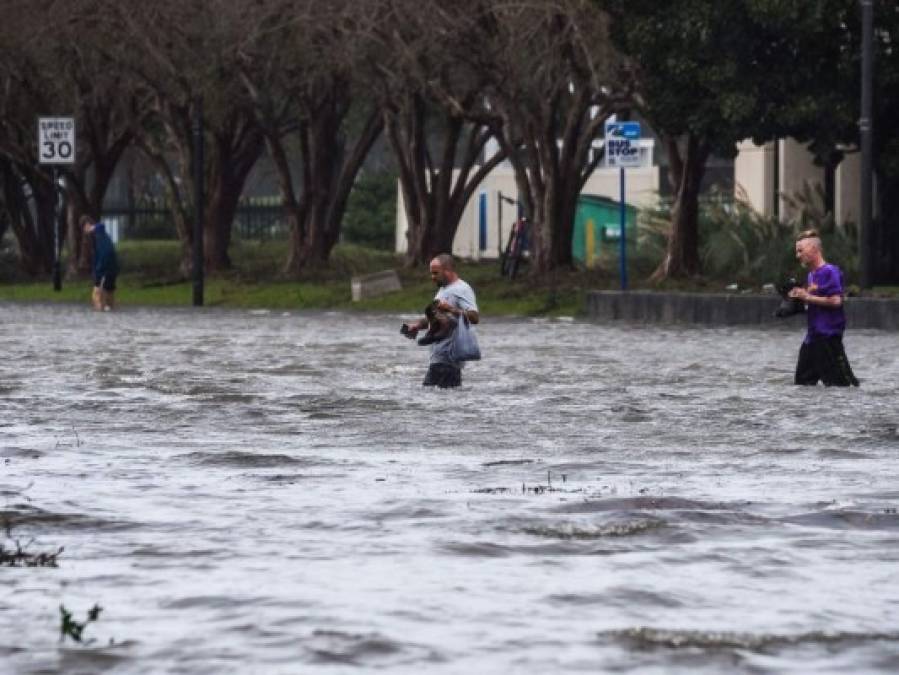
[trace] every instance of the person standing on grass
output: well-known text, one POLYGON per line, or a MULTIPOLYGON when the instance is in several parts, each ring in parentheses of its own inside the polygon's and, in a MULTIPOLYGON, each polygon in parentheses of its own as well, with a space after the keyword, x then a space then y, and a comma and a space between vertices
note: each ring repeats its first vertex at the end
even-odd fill
POLYGON ((843 302, 844 290, 843 275, 838 266, 825 262, 821 240, 816 230, 806 230, 799 235, 795 244, 796 256, 800 263, 809 270, 806 288, 794 288, 788 295, 805 303, 807 307, 808 330, 800 350, 795 376, 795 385, 816 385, 820 379, 825 386, 859 386, 844 350, 842 339, 846 324, 843 302))
MULTIPOLYGON (((471 324, 479 324, 479 314, 475 294, 471 286, 461 279, 456 272, 454 258, 448 254, 442 254, 435 257, 430 263, 430 276, 438 288, 435 298, 437 302, 436 309, 461 318, 465 316, 471 324)), ((452 340, 447 339, 431 344, 429 368, 422 386, 435 386, 439 388, 460 387, 462 363, 453 361, 450 355, 452 340)), ((424 318, 407 325, 407 331, 412 338, 420 330, 428 327, 428 320, 424 318)))
POLYGON ((80 220, 84 235, 92 237, 94 257, 93 268, 93 275, 94 285, 92 293, 92 307, 98 311, 111 311, 114 307, 114 295, 116 288, 116 281, 119 270, 115 247, 106 230, 105 226, 88 215, 84 215, 80 220))

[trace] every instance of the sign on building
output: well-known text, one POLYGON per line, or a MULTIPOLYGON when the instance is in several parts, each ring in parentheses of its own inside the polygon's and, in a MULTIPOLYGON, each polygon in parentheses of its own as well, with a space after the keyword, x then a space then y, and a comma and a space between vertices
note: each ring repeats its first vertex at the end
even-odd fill
POLYGON ((38 138, 39 164, 63 165, 74 164, 76 160, 76 134, 75 119, 71 117, 39 117, 38 122, 38 138))
POLYGON ((605 162, 607 167, 614 168, 636 168, 642 166, 642 162, 639 141, 641 137, 640 122, 607 122, 605 126, 605 162))

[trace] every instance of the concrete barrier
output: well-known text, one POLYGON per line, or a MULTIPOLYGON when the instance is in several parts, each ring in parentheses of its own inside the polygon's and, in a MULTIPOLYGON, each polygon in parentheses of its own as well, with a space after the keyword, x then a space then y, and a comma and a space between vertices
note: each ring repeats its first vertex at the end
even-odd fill
POLYGON ((352 301, 357 302, 368 298, 372 298, 403 289, 398 275, 395 270, 387 270, 381 272, 365 275, 355 276, 351 278, 351 285, 352 301))
MULTIPOLYGON (((766 325, 783 322, 805 322, 803 315, 782 320, 773 318, 773 313, 780 303, 779 297, 774 295, 737 295, 702 293, 673 293, 646 291, 594 291, 587 294, 586 311, 588 318, 599 321, 620 320, 641 323, 723 325, 766 325)), ((895 331, 899 330, 899 299, 846 298, 845 305, 848 328, 871 328, 895 331)))

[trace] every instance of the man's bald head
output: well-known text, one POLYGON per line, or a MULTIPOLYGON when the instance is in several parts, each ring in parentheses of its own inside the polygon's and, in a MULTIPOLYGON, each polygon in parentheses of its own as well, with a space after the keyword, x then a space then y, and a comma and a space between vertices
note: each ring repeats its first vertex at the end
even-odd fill
POLYGON ((442 287, 454 282, 458 277, 455 270, 455 261, 452 255, 444 253, 436 256, 430 261, 430 275, 435 284, 442 287))
POLYGON ((432 262, 437 262, 444 270, 449 271, 455 271, 455 260, 452 255, 444 253, 436 256, 435 257, 432 262))

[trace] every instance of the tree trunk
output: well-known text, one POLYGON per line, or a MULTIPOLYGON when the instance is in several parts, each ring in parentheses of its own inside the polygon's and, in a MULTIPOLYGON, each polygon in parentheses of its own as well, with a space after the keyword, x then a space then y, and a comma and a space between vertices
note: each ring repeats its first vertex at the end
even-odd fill
MULTIPOLYGON (((207 124, 212 143, 208 142, 204 175, 204 261, 208 273, 231 268, 229 251, 233 221, 247 177, 264 150, 264 137, 253 116, 242 110, 236 110, 217 128, 213 129, 207 124)), ((171 205, 177 233, 182 245, 181 273, 187 276, 191 273, 194 224, 191 217, 191 206, 196 204, 193 173, 194 147, 192 132, 192 113, 190 107, 171 104, 161 104, 167 124, 167 140, 172 143, 176 152, 180 180, 175 175, 164 147, 150 139, 141 139, 140 148, 159 169, 165 181, 167 197, 171 205)))
POLYGON ((5 235, 13 218, 13 209, 8 197, 6 188, 8 181, 12 181, 12 169, 8 161, 0 156, 0 242, 2 242, 5 235))
POLYGON ((69 251, 68 272, 73 275, 82 276, 90 273, 92 256, 92 251, 84 250, 84 239, 79 223, 81 216, 86 213, 95 218, 101 218, 105 196, 123 154, 134 138, 130 131, 123 132, 117 137, 109 138, 109 130, 104 127, 102 136, 97 135, 98 129, 92 129, 92 133, 88 134, 89 155, 79 162, 78 166, 67 174, 66 226, 69 251), (92 168, 90 184, 88 185, 87 165, 92 168))
POLYGON ((52 269, 54 257, 54 231, 56 220, 56 204, 57 194, 55 186, 49 175, 21 165, 10 177, 12 184, 5 187, 8 204, 13 204, 18 217, 12 219, 11 224, 19 246, 21 267, 25 273, 34 276, 49 273, 52 269), (21 181, 23 177, 31 189, 31 198, 34 206, 33 211, 25 195, 21 181))
POLYGON ((671 226, 666 254, 662 261, 649 280, 656 282, 671 278, 686 278, 700 274, 698 219, 699 213, 699 195, 709 153, 707 146, 694 135, 689 134, 681 139, 669 138, 664 141, 668 150, 670 164, 669 177, 675 189, 675 199, 672 207, 671 226))
MULTIPOLYGON (((4 201, 9 217, 9 223, 18 244, 20 266, 23 272, 30 276, 36 276, 51 272, 53 259, 52 242, 50 248, 46 247, 47 236, 42 234, 39 228, 47 225, 46 205, 40 210, 46 196, 39 189, 33 192, 37 209, 43 218, 35 221, 23 189, 22 177, 11 162, 7 162, 2 171, 4 201)), ((37 186, 40 182, 37 174, 32 174, 31 179, 37 186)))
POLYGON ((583 187, 603 156, 599 152, 591 160, 589 156, 593 141, 609 111, 602 109, 590 115, 594 104, 586 88, 572 95, 564 93, 545 103, 538 114, 527 120, 515 119, 521 113, 517 108, 504 112, 500 141, 512 164, 525 214, 530 220, 531 273, 539 276, 560 268, 573 267, 572 243, 578 198, 583 187), (510 129, 522 128, 522 137, 517 139, 510 137, 510 129))
POLYGON ((491 130, 479 124, 470 124, 460 115, 447 111, 443 118, 442 154, 436 166, 428 146, 427 115, 425 102, 421 96, 414 96, 403 111, 394 110, 387 113, 387 134, 399 167, 399 179, 404 198, 405 212, 408 226, 407 237, 406 265, 410 267, 420 264, 426 264, 438 254, 451 252, 458 227, 466 206, 487 174, 505 159, 505 152, 499 152, 481 166, 476 166, 486 145, 493 134, 491 130))
POLYGON ((95 218, 100 218, 99 208, 94 210, 89 203, 83 187, 85 179, 85 172, 83 168, 77 168, 67 174, 66 185, 65 226, 69 255, 67 266, 67 276, 74 277, 84 277, 90 273, 92 256, 92 251, 85 241, 79 221, 83 214, 88 213, 95 218))
MULTIPOLYGON (((346 91, 336 90, 331 93, 331 99, 314 109, 315 116, 301 123, 299 130, 303 165, 302 194, 287 210, 294 215, 289 219, 292 225, 289 253, 285 271, 297 277, 307 268, 324 266, 328 261, 332 250, 339 240, 341 226, 350 192, 367 155, 383 129, 383 120, 379 111, 373 110, 368 115, 359 136, 349 149, 344 129, 350 101, 344 99, 346 91)), ((292 184, 288 165, 275 159, 280 173, 288 172, 279 179, 283 197, 286 184, 292 184)))
POLYGON ((260 130, 249 120, 240 125, 229 128, 216 135, 216 148, 213 154, 204 215, 204 259, 207 271, 213 272, 230 269, 231 263, 229 252, 235 216, 247 177, 263 152, 265 141, 260 130))

